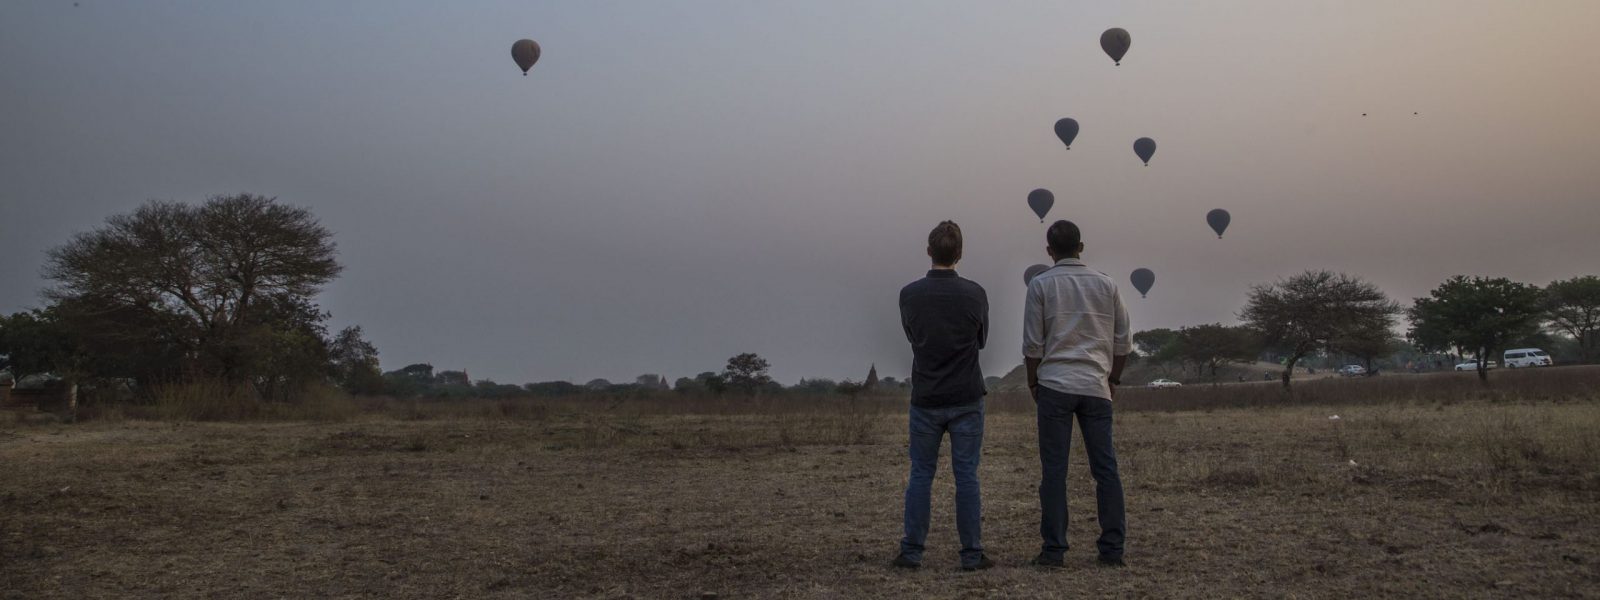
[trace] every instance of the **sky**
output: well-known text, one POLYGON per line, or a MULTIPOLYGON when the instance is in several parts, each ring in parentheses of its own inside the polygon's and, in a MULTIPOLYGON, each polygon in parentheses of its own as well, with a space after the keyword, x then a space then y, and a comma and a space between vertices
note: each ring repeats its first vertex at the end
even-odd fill
POLYGON ((661 374, 674 378, 719 369, 734 353, 758 352, 780 381, 909 373, 911 354, 898 322, 897 290, 926 271, 926 233, 942 219, 958 221, 967 240, 959 272, 988 289, 993 327, 981 364, 993 376, 1019 364, 1023 269, 1046 258, 1044 227, 1025 204, 1030 189, 1050 188, 1057 198, 1049 219, 1071 218, 1084 230, 1085 262, 1125 282, 1133 268, 1150 267, 1157 277, 1148 299, 1124 288, 1135 329, 1234 321, 1250 287, 1309 269, 1336 269, 1370 279, 1405 304, 1454 274, 1502 276, 1537 284, 1600 271, 1600 43, 1600 1, 1473 1, 960 2, 927 0, 468 2, 145 2, 9 0, 0 7, 0 312, 40 306, 45 251, 151 199, 200 202, 210 195, 250 192, 311 209, 335 235, 344 272, 319 298, 335 326, 359 325, 379 348, 385 370, 421 361, 505 383, 661 374), (526 36, 542 44, 543 58, 526 78, 508 56, 511 43, 526 36), (1124 27, 1133 45, 1118 67, 1097 46, 1101 31, 1124 27), (1083 129, 1069 151, 1053 135, 1059 117, 1075 117, 1083 129), (1234 223, 1220 241, 1203 220, 1211 208, 1229 209, 1234 223), (1160 144, 1148 168, 1132 154, 1132 140, 1148 136, 1160 144))

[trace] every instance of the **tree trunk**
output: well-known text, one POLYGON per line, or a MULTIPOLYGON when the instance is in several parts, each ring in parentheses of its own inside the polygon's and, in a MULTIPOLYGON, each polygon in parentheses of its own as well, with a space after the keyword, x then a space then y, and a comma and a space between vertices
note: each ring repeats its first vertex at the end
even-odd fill
POLYGON ((1479 378, 1481 383, 1488 384, 1487 373, 1488 375, 1488 357, 1491 349, 1487 348, 1481 348, 1476 363, 1479 378))
POLYGON ((78 385, 75 381, 68 384, 66 392, 66 411, 65 420, 68 422, 76 422, 77 411, 78 407, 78 385))
POLYGON ((1285 368, 1281 375, 1282 387, 1287 391, 1291 390, 1291 379, 1293 370, 1301 355, 1293 355, 1286 361, 1285 368))

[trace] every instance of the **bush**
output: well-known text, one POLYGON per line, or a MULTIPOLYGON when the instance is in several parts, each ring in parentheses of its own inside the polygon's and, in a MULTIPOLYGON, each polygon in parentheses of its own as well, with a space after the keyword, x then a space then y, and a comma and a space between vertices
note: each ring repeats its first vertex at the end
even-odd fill
POLYGON ((213 379, 194 382, 162 385, 152 388, 147 416, 162 420, 189 421, 238 421, 264 419, 286 420, 333 421, 349 420, 361 413, 362 409, 350 396, 335 388, 324 384, 306 387, 286 401, 265 401, 250 385, 231 385, 213 379))

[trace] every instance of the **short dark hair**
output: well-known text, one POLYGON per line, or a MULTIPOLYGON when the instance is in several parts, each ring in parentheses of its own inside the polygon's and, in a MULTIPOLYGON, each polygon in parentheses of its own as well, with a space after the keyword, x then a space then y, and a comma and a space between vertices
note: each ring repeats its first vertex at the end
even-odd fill
POLYGON ((1050 249, 1058 255, 1065 256, 1078 252, 1081 241, 1081 232, 1077 225, 1067 220, 1058 220, 1051 225, 1047 232, 1047 243, 1050 249))
POLYGON ((935 264, 942 266, 952 266, 961 260, 963 241, 961 229, 955 222, 947 220, 938 224, 930 233, 928 237, 928 254, 935 264))

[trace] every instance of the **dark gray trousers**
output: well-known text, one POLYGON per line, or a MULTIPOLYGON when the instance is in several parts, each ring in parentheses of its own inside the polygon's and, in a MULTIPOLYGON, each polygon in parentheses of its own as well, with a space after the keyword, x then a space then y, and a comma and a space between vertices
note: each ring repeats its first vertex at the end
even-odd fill
POLYGON ((1040 386, 1036 399, 1042 477, 1039 488, 1041 518, 1042 554, 1052 558, 1060 558, 1067 549, 1068 508, 1066 478, 1074 417, 1082 428, 1091 473, 1095 481, 1098 519, 1101 530, 1097 545, 1100 556, 1121 558, 1124 550, 1126 523, 1123 489, 1118 471, 1112 433, 1113 416, 1112 401, 1103 398, 1061 393, 1040 386))

